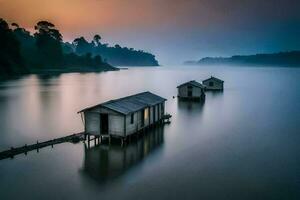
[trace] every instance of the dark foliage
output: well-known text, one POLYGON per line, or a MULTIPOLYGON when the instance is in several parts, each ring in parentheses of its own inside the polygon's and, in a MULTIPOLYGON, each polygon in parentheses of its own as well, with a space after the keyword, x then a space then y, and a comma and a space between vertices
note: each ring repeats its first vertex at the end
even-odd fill
POLYGON ((73 49, 74 47, 72 44, 63 42, 61 33, 56 29, 54 24, 46 21, 41 21, 36 24, 35 29, 36 31, 33 35, 29 32, 15 23, 11 23, 11 29, 9 25, 5 20, 0 19, 0 78, 29 73, 36 73, 61 72, 67 72, 80 71, 78 72, 91 71, 115 70, 117 69, 102 61, 101 55, 93 55, 90 53, 83 53, 80 55, 75 54, 73 49))
POLYGON ((39 21, 35 27, 36 32, 37 31, 34 35, 35 37, 39 60, 40 64, 44 66, 44 65, 61 66, 62 58, 63 56, 61 43, 62 41, 62 36, 52 23, 45 21, 39 21))
POLYGON ((75 53, 80 55, 88 53, 92 53, 92 55, 101 55, 105 61, 113 65, 124 66, 159 66, 158 62, 155 58, 155 56, 149 53, 131 48, 123 47, 117 44, 113 47, 107 46, 109 45, 101 42, 101 36, 95 35, 92 41, 89 42, 83 37, 76 38, 73 42, 73 48, 75 53))
POLYGON ((266 66, 281 66, 296 67, 300 67, 300 51, 291 51, 287 52, 282 52, 270 54, 260 54, 243 56, 239 55, 234 56, 226 58, 227 57, 207 57, 195 62, 193 61, 186 62, 186 64, 218 64, 239 65, 245 65, 266 66))
POLYGON ((15 35, 14 35, 7 22, 1 18, 0 21, 0 72, 2 77, 10 76, 12 75, 26 73, 27 71, 22 58, 20 48, 20 43, 17 39, 15 35))

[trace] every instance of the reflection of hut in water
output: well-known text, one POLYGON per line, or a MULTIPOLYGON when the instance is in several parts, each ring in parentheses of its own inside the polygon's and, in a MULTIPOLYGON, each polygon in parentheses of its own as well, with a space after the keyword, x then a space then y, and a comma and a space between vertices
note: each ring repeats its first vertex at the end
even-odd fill
POLYGON ((183 110, 197 112, 202 112, 205 102, 203 101, 199 102, 189 101, 178 101, 177 104, 179 110, 183 110))
POLYGON ((180 99, 193 100, 203 100, 205 97, 205 93, 204 91, 205 87, 200 83, 194 80, 182 84, 178 86, 177 85, 178 91, 178 96, 180 99))
POLYGON ((83 171, 85 175, 87 175, 98 182, 103 182, 108 181, 119 176, 123 174, 128 170, 137 165, 145 158, 155 150, 163 144, 164 138, 163 131, 163 127, 157 127, 150 130, 142 137, 132 141, 123 147, 116 145, 110 145, 112 146, 104 145, 100 145, 95 147, 89 148, 85 147, 85 151, 83 171))

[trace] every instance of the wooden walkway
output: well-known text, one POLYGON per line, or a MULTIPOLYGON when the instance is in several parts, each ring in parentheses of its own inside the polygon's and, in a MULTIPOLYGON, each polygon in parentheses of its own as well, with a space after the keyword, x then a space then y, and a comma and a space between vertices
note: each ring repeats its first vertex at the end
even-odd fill
POLYGON ((11 149, 0 152, 0 160, 6 159, 8 158, 12 158, 16 155, 21 154, 27 154, 27 152, 35 150, 39 151, 39 149, 49 146, 51 146, 62 143, 69 142, 75 143, 80 141, 84 141, 85 140, 84 135, 85 137, 85 133, 83 132, 81 133, 73 134, 71 135, 55 139, 39 143, 39 142, 29 145, 25 145, 21 147, 15 148, 11 147, 11 149))
MULTIPOLYGON (((34 144, 28 145, 23 145, 25 146, 15 148, 11 147, 10 149, 0 152, 0 160, 6 159, 8 158, 12 158, 17 155, 21 154, 25 154, 25 155, 29 152, 35 150, 36 150, 38 153, 39 149, 49 146, 52 146, 58 144, 68 142, 76 143, 80 141, 85 141, 86 139, 86 134, 83 132, 75 134, 74 134, 59 138, 42 142, 38 142, 34 144)), ((169 124, 170 122, 170 118, 173 117, 169 114, 167 114, 162 117, 161 122, 164 124, 169 124)), ((88 134, 88 145, 90 145, 90 141, 94 140, 96 146, 97 141, 99 145, 100 142, 100 137, 95 137, 91 140, 88 134)))

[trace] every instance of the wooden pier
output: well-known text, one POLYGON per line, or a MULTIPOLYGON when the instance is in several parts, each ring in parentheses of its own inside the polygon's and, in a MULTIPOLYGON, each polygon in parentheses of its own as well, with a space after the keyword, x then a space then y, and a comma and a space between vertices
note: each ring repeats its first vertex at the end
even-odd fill
MULTIPOLYGON (((39 149, 49 146, 53 147, 54 145, 63 143, 67 142, 76 143, 81 141, 85 141, 87 140, 88 145, 90 148, 90 142, 93 141, 95 146, 101 144, 103 140, 107 140, 108 138, 108 142, 110 145, 112 137, 109 135, 94 136, 92 139, 90 134, 83 132, 75 134, 74 134, 63 137, 50 140, 43 142, 38 142, 38 140, 35 144, 31 144, 29 145, 25 144, 24 146, 18 147, 17 148, 11 147, 10 149, 0 152, 0 160, 6 159, 8 158, 12 158, 17 155, 22 154, 28 155, 26 154, 29 152, 35 150, 39 153, 39 149)), ((161 120, 154 124, 153 125, 154 126, 158 124, 169 124, 170 122, 170 118, 173 117, 169 114, 165 114, 162 118, 161 120)), ((138 131, 134 135, 138 136, 138 133, 143 132, 148 129, 152 127, 152 124, 151 126, 147 127, 144 128, 138 131)), ((123 147, 124 142, 126 142, 127 137, 125 138, 121 138, 121 143, 123 147)))
POLYGON ((24 146, 16 148, 11 147, 11 149, 0 152, 0 160, 6 159, 8 158, 12 158, 17 155, 22 154, 27 154, 27 152, 35 150, 39 151, 39 149, 49 146, 53 147, 53 145, 59 144, 61 143, 70 142, 74 143, 85 140, 85 133, 83 132, 81 133, 74 134, 59 138, 43 142, 41 142, 41 143, 37 141, 37 143, 29 145, 25 144, 24 146))

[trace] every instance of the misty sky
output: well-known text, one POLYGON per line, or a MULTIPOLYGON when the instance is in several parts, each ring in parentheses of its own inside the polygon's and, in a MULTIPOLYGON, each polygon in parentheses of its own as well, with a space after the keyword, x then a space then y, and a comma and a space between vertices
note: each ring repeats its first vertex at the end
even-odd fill
POLYGON ((112 44, 118 44, 145 50, 155 54, 161 64, 181 64, 184 60, 197 59, 207 56, 229 56, 235 54, 246 54, 300 49, 300 0, 49 0, 0 0, 0 16, 10 22, 16 22, 27 28, 32 28, 38 20, 48 20, 54 23, 63 34, 65 40, 69 40, 82 35, 90 39, 94 34, 98 33, 104 38, 104 42, 112 44))

